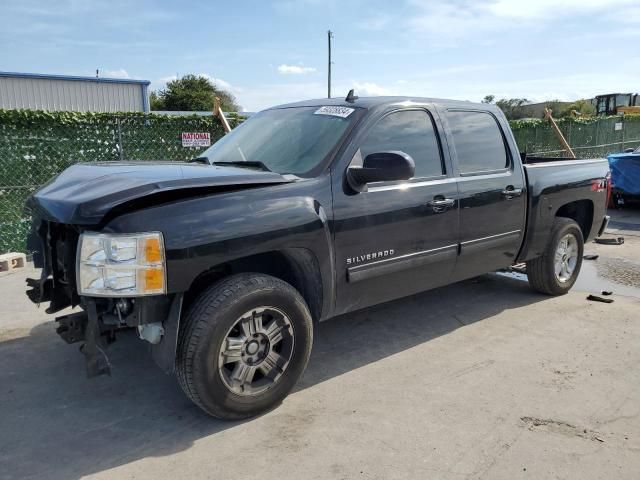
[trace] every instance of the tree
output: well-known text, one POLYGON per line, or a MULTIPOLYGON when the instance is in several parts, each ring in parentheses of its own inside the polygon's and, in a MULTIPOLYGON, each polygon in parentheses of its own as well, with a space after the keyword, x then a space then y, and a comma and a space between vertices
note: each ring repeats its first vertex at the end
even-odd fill
POLYGON ((481 102, 486 104, 490 104, 494 102, 495 98, 495 96, 493 95, 486 95, 481 102))
POLYGON ((164 103, 160 98, 157 92, 155 91, 151 91, 149 99, 150 101, 150 107, 152 111, 163 110, 165 110, 164 105, 164 103))
POLYGON ((554 118, 561 118, 569 115, 571 110, 568 110, 568 106, 566 102, 563 102, 559 100, 551 100, 545 103, 546 108, 552 109, 552 114, 554 118))
POLYGON ((239 111, 240 107, 236 102, 235 97, 229 92, 220 88, 208 78, 203 76, 190 75, 186 75, 179 79, 169 81, 164 89, 151 93, 150 98, 151 110, 185 111, 209 111, 213 110, 215 97, 220 97, 222 111, 232 112, 239 111))
POLYGON ((512 99, 502 99, 497 101, 496 104, 504 113, 508 120, 513 120, 523 118, 527 116, 525 105, 531 102, 525 98, 514 98, 512 99))
POLYGON ((582 99, 574 102, 567 107, 566 112, 566 116, 574 115, 576 111, 580 116, 591 116, 595 115, 595 108, 593 104, 588 100, 582 99))

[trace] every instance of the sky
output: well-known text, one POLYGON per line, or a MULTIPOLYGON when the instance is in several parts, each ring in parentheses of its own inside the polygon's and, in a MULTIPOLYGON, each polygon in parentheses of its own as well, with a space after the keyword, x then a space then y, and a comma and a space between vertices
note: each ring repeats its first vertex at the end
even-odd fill
POLYGON ((353 87, 358 95, 410 95, 478 101, 490 94, 500 98, 526 98, 532 101, 573 100, 604 93, 640 91, 640 0, 309 0, 237 1, 87 0, 0 0, 0 71, 6 71, 94 76, 97 68, 102 76, 151 80, 151 89, 162 89, 168 80, 187 74, 203 74, 234 94, 245 111, 257 111, 276 104, 327 96, 327 29, 333 30, 333 95, 342 97, 353 87))

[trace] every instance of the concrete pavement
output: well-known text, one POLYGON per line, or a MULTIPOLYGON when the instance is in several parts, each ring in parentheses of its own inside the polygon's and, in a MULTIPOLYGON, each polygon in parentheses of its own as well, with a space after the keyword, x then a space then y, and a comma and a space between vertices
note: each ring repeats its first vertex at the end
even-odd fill
POLYGON ((640 260, 640 238, 628 229, 624 247, 589 245, 586 250, 601 255, 592 265, 596 275, 567 296, 554 298, 538 295, 519 279, 493 274, 324 322, 317 330, 312 358, 302 382, 280 407, 259 418, 237 423, 220 422, 204 415, 184 397, 174 378, 160 373, 148 356, 144 345, 132 335, 123 335, 110 349, 114 375, 87 381, 77 345, 67 345, 55 335, 52 320, 25 299, 22 281, 29 271, 0 277, 0 366, 0 479, 152 478, 371 479, 519 479, 636 479, 640 470, 640 299, 638 285, 617 284, 615 276, 603 277, 598 263, 610 258, 627 263, 632 275, 640 260), (605 285, 614 285, 613 305, 586 301, 586 290, 597 292, 605 285))

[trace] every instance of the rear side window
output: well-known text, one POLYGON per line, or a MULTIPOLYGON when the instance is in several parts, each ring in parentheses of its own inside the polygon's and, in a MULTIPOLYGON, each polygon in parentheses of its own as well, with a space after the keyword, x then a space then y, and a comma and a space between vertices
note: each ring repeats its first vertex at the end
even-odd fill
POLYGON ((451 130, 459 167, 461 174, 488 171, 500 170, 508 167, 508 159, 506 147, 499 127, 496 120, 491 114, 484 112, 462 111, 448 111, 447 115, 448 123, 451 130))
POLYGON ((428 113, 422 110, 406 110, 392 113, 382 118, 369 130, 360 148, 363 158, 370 154, 385 151, 402 151, 413 157, 415 164, 415 173, 414 178, 439 176, 444 174, 439 144, 431 117, 428 113))

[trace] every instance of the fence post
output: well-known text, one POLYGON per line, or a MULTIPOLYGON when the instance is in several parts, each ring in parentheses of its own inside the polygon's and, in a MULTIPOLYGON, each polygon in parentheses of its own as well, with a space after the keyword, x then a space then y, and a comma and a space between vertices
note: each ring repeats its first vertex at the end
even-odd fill
POLYGON ((119 160, 122 161, 124 160, 124 156, 122 138, 121 125, 120 118, 116 117, 117 128, 118 136, 118 144, 119 156, 119 160))
POLYGON ((596 123, 595 141, 594 144, 593 156, 597 157, 601 157, 600 150, 601 152, 602 147, 598 147, 599 144, 600 146, 600 140, 599 133, 601 120, 597 120, 596 123))

